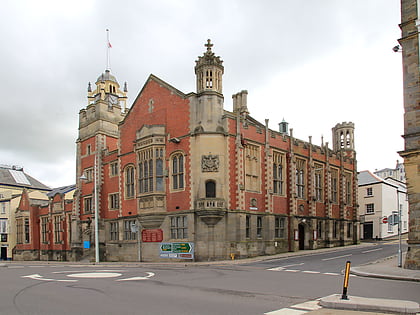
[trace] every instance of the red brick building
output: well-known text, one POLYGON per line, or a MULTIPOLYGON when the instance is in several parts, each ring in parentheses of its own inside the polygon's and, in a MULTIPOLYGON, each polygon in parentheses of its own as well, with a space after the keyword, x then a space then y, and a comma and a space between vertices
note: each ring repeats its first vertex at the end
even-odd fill
POLYGON ((48 260, 64 261, 68 260, 67 256, 71 251, 71 244, 70 240, 71 232, 71 216, 73 208, 73 193, 75 189, 75 185, 71 185, 54 189, 43 197, 39 194, 32 196, 27 190, 23 190, 19 205, 16 211, 16 245, 13 251, 13 260, 48 260))
POLYGON ((71 251, 66 259, 77 260, 94 257, 94 209, 98 210, 98 240, 100 261, 154 261, 167 258, 160 243, 187 243, 194 247, 194 259, 209 260, 238 258, 323 247, 339 246, 358 243, 357 188, 357 175, 353 123, 341 123, 332 128, 332 148, 328 143, 317 145, 294 138, 285 121, 279 123, 280 131, 268 129, 268 119, 263 124, 251 117, 247 105, 247 90, 233 95, 233 111, 225 111, 222 87, 224 69, 222 60, 212 52, 212 44, 208 41, 205 53, 195 62, 196 92, 186 94, 151 74, 129 110, 126 110, 126 86, 122 89, 114 76, 107 69, 96 81, 96 88, 88 87, 88 105, 79 112, 79 137, 77 141, 77 182, 73 208, 71 234, 71 251))

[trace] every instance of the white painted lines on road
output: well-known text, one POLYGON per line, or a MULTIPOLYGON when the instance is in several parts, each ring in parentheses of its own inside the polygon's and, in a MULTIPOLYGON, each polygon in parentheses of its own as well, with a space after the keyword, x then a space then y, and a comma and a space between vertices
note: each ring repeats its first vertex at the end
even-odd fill
MULTIPOLYGON (((290 269, 285 269, 286 266, 282 266, 280 267, 276 267, 267 269, 267 270, 272 271, 279 271, 290 272, 295 273, 300 272, 308 274, 317 274, 328 275, 339 276, 342 274, 327 272, 323 273, 319 271, 306 270, 290 269)), ((301 264, 296 264, 292 266, 300 265, 303 265, 303 263, 301 264)))
POLYGON ((82 278, 111 278, 118 277, 122 275, 121 273, 109 272, 91 272, 87 273, 82 273, 68 274, 67 277, 82 278))
POLYGON ((297 263, 299 264, 294 264, 282 266, 271 268, 267 270, 276 271, 280 271, 285 269, 286 268, 294 266, 300 266, 304 264, 305 263, 297 263))
MULTIPOLYGON (((124 275, 117 270, 105 270, 99 271, 100 270, 96 271, 82 272, 74 273, 74 271, 71 273, 69 271, 53 272, 55 274, 61 274, 70 273, 65 275, 68 277, 75 278, 95 279, 112 278, 118 278, 124 275)), ((33 274, 31 275, 22 276, 22 278, 28 278, 36 280, 45 281, 68 282, 76 282, 80 280, 56 279, 46 278, 42 275, 38 274, 33 274)), ((127 281, 142 280, 146 280, 156 275, 152 272, 146 272, 147 276, 138 276, 127 278, 117 279, 114 281, 127 281)))
POLYGON ((303 310, 299 310, 288 308, 284 308, 279 310, 278 310, 267 313, 264 313, 264 315, 299 315, 307 313, 308 312, 303 310))
POLYGON ((326 261, 331 260, 338 259, 346 257, 349 257, 353 255, 351 254, 347 254, 349 255, 335 256, 337 257, 326 258, 322 259, 322 261, 326 261))
POLYGON ((148 275, 145 277, 135 277, 123 279, 119 279, 115 281, 125 281, 142 280, 146 280, 154 276, 155 274, 152 272, 147 272, 148 275))
POLYGON ((314 300, 312 301, 308 301, 306 302, 293 305, 286 308, 281 309, 266 313, 263 314, 265 315, 299 315, 307 313, 311 311, 314 311, 319 309, 322 308, 319 304, 319 300, 314 300))
POLYGON ((363 251, 361 252, 364 253, 368 253, 376 251, 383 250, 383 248, 377 248, 375 249, 363 251))
POLYGON ((59 279, 53 279, 45 278, 41 275, 37 274, 33 274, 33 275, 22 276, 22 278, 28 278, 36 280, 47 281, 65 282, 77 282, 77 280, 73 280, 59 279))

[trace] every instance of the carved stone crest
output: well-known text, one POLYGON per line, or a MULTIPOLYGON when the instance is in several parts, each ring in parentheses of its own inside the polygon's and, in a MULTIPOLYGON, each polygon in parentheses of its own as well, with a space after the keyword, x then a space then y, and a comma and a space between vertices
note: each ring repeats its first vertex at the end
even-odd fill
POLYGON ((203 154, 201 163, 202 171, 203 172, 218 172, 219 170, 219 156, 217 155, 204 155, 203 154))

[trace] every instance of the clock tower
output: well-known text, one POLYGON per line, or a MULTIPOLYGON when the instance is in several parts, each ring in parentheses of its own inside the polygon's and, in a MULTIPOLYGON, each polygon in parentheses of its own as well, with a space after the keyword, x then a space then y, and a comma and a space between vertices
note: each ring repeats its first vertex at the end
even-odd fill
MULTIPOLYGON (((103 157, 106 152, 114 151, 118 149, 118 125, 125 117, 127 110, 126 106, 127 98, 127 84, 125 83, 122 91, 116 77, 108 69, 97 78, 95 84, 97 88, 92 88, 91 83, 88 83, 88 105, 79 112, 79 131, 78 138, 76 142, 77 147, 76 154, 76 184, 75 203, 73 211, 72 228, 72 248, 79 248, 82 253, 82 245, 86 238, 92 239, 93 235, 93 230, 90 223, 94 220, 95 207, 98 207, 99 218, 101 218, 101 204, 100 206, 103 169, 103 157)), ((99 227, 99 240, 104 237, 101 227, 99 227)))

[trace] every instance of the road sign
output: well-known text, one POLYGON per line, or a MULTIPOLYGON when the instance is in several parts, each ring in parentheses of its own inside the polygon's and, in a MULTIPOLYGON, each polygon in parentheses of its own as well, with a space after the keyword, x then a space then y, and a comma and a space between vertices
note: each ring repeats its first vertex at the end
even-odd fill
POLYGON ((386 224, 387 222, 388 224, 388 219, 389 218, 385 217, 382 219, 382 223, 386 224))
POLYGON ((163 258, 167 258, 188 259, 194 259, 194 243, 186 242, 177 242, 173 243, 161 243, 160 246, 160 257, 163 258))

